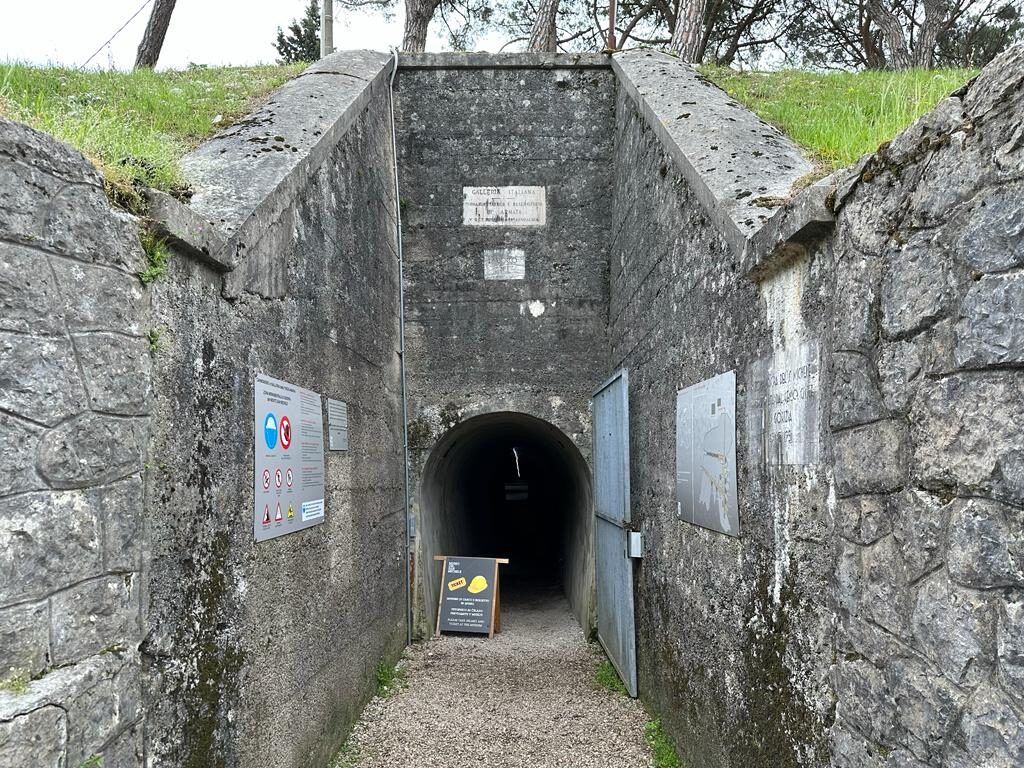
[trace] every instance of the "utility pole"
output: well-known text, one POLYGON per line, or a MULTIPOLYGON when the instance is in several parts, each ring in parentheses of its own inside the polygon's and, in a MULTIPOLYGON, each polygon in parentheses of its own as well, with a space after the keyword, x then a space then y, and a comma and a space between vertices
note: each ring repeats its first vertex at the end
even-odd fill
POLYGON ((321 11, 321 39, 320 54, 322 58, 330 54, 334 51, 333 40, 333 0, 323 0, 321 11))

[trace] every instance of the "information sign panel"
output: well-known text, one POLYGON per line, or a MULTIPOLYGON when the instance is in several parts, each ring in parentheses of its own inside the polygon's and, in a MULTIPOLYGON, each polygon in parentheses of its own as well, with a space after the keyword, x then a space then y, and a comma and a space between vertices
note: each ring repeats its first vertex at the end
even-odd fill
POLYGON ((324 522, 325 492, 323 414, 321 397, 317 393, 265 375, 257 375, 254 386, 255 421, 254 538, 258 543, 324 522))
POLYGON ((680 516, 686 521, 733 536, 739 536, 736 470, 735 407, 735 372, 730 371, 677 392, 676 457, 676 475, 677 495, 680 516))
POLYGON ((349 432, 348 409, 347 402, 327 398, 329 441, 329 449, 333 451, 347 451, 349 446, 349 432))
POLYGON ((508 186, 504 187, 463 187, 463 224, 469 226, 513 227, 518 226, 544 226, 546 222, 546 188, 542 186, 508 186))
POLYGON ((493 635, 495 628, 495 617, 498 598, 498 564, 507 561, 493 558, 447 556, 441 559, 442 569, 437 632, 461 632, 493 635))

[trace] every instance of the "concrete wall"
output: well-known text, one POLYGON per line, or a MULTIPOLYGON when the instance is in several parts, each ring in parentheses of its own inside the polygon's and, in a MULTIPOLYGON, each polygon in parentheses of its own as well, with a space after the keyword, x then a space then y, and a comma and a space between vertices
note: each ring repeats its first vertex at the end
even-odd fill
MULTIPOLYGON (((832 702, 825 671, 831 661, 831 615, 827 603, 832 554, 827 535, 827 473, 817 466, 762 468, 762 461, 749 461, 752 438, 743 415, 754 405, 747 377, 753 365, 787 342, 818 337, 823 318, 772 317, 760 287, 746 275, 741 247, 773 212, 748 202, 781 192, 810 168, 789 141, 698 79, 688 67, 663 55, 635 53, 616 59, 622 83, 616 106, 616 171, 609 324, 610 370, 627 366, 630 378, 631 486, 633 522, 644 533, 645 551, 635 574, 639 687, 643 698, 661 715, 687 766, 820 765, 828 760, 826 732, 832 702), (735 538, 685 523, 678 517, 676 497, 676 391, 729 370, 736 371, 737 467, 741 537, 735 538)), ((820 278, 805 262, 792 264, 777 281, 813 295, 820 278)))
POLYGON ((147 663, 147 730, 150 758, 168 766, 324 766, 373 690, 376 664, 394 659, 405 641, 403 459, 398 355, 398 281, 393 164, 385 55, 349 55, 326 60, 282 89, 250 119, 206 144, 185 162, 197 189, 191 208, 207 218, 227 240, 221 262, 238 261, 232 272, 198 258, 175 258, 169 276, 155 285, 153 322, 162 332, 155 370, 156 410, 150 449, 146 639, 142 650, 147 663), (253 377, 261 372, 349 403, 350 450, 326 452, 326 517, 324 525, 253 545, 253 377))
POLYGON ((134 223, 109 208, 100 175, 78 152, 24 126, 0 119, 0 445, 0 709, 0 766, 77 766, 97 754, 109 765, 137 765, 141 754, 140 623, 143 487, 146 436, 152 407, 149 349, 144 335, 147 300, 136 275, 144 260, 134 223))
MULTIPOLYGON (((607 254, 612 192, 611 158, 614 81, 604 57, 504 56, 470 55, 404 56, 396 85, 396 115, 406 268, 407 358, 414 488, 418 488, 423 462, 441 434, 462 419, 485 412, 517 411, 546 420, 563 431, 589 457, 589 394, 603 377, 603 360, 593 352, 603 347, 607 289, 607 254), (546 186, 547 226, 526 228, 463 226, 462 186, 509 186, 546 186), (525 280, 484 280, 484 249, 519 247, 526 252, 525 280)), ((580 539, 567 590, 582 625, 590 625, 589 516, 575 524, 580 539)), ((418 539, 417 560, 421 568, 433 566, 429 529, 418 539)), ((437 600, 427 584, 427 604, 437 600)), ((420 628, 429 632, 429 616, 420 628)))

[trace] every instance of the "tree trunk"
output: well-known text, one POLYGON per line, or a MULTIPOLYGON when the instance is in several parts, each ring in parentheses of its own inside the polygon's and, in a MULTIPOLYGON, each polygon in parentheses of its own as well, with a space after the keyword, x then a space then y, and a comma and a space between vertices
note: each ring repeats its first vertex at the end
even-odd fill
POLYGON ((932 0, 925 0, 923 4, 925 14, 924 21, 915 44, 912 57, 914 66, 931 69, 934 64, 934 56, 940 28, 944 20, 943 3, 932 0))
POLYGON ((670 49, 686 62, 691 63, 699 63, 703 55, 704 21, 707 0, 682 0, 676 20, 676 25, 670 41, 670 49))
POLYGON ((868 4, 869 13, 882 32, 884 46, 887 50, 888 62, 892 69, 899 70, 909 69, 911 65, 910 57, 899 21, 891 11, 883 5, 883 0, 870 0, 868 4))
POLYGON ((176 0, 155 0, 153 8, 142 40, 138 48, 135 69, 155 67, 159 58, 176 0))
POLYGON ((425 49, 428 27, 434 13, 439 4, 440 0, 405 0, 406 14, 402 48, 403 52, 422 53, 425 49))
POLYGON ((557 52, 556 18, 559 4, 559 0, 540 0, 536 16, 528 44, 528 50, 532 52, 557 52))

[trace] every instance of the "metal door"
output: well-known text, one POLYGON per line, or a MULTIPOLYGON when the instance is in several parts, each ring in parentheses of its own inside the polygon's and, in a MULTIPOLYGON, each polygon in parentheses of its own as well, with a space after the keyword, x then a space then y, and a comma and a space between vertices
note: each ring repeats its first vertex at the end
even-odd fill
POLYGON ((598 389, 592 397, 594 486, 594 526, 598 637, 631 696, 637 696, 633 585, 633 569, 628 550, 630 515, 628 387, 627 370, 621 370, 598 389))

